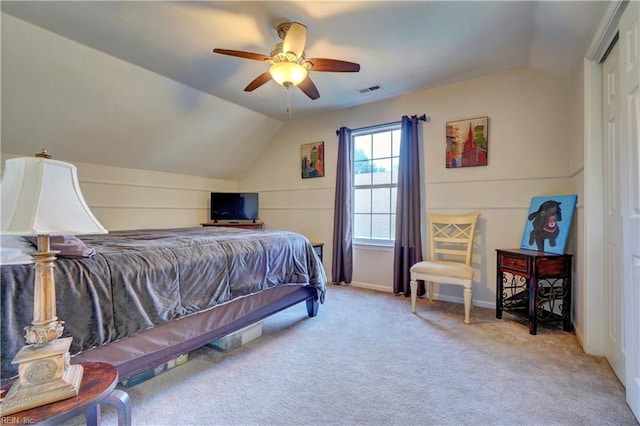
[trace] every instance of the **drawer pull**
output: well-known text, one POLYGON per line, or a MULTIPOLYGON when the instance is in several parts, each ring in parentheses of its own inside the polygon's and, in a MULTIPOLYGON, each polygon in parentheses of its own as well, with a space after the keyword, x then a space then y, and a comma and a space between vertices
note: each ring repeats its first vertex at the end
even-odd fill
POLYGON ((528 264, 526 259, 522 259, 513 257, 503 256, 500 261, 503 267, 522 272, 528 272, 528 264))

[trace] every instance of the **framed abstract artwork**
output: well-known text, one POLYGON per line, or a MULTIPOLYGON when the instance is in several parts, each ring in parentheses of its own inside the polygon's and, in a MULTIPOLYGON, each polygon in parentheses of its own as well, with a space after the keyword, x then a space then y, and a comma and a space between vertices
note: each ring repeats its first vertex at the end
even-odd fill
POLYGON ((521 243, 521 248, 556 254, 564 254, 575 208, 577 200, 577 195, 556 195, 550 196, 533 197, 530 206, 521 243))
POLYGON ((315 142, 301 145, 301 175, 303 179, 306 178, 323 177, 325 173, 324 166, 324 142, 315 142))
POLYGON ((470 119, 448 122, 446 124, 446 168, 455 168, 477 166, 486 166, 488 157, 488 117, 479 117, 470 119))

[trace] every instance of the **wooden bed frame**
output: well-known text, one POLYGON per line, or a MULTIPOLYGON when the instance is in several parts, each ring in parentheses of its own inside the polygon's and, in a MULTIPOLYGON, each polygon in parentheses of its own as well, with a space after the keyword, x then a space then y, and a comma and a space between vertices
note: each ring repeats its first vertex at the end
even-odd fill
POLYGON ((319 307, 319 297, 315 287, 308 285, 289 285, 275 287, 250 295, 238 298, 204 311, 157 326, 130 337, 79 353, 72 358, 72 363, 95 362, 108 362, 117 368, 120 380, 128 378, 164 363, 172 359, 261 320, 280 311, 305 301, 308 317, 316 317, 319 307))

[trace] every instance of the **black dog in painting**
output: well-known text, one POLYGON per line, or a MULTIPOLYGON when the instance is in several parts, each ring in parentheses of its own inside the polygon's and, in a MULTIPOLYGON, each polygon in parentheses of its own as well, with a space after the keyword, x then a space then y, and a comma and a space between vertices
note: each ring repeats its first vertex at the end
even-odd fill
POLYGON ((560 206, 561 202, 551 200, 543 202, 537 211, 529 214, 528 220, 532 222, 533 229, 530 234, 529 239, 529 246, 535 242, 538 251, 544 251, 544 243, 545 239, 549 239, 549 244, 552 248, 556 246, 556 239, 559 234, 558 222, 562 220, 561 210, 560 206))

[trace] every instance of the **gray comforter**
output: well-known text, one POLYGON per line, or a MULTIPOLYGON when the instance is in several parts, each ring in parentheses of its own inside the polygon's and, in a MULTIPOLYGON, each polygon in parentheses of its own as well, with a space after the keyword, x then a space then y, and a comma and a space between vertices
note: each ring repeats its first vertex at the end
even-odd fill
MULTIPOLYGON (((58 317, 65 322, 65 336, 73 336, 72 354, 133 335, 151 327, 209 308, 237 297, 278 285, 303 284, 316 286, 322 303, 324 297, 326 277, 320 261, 308 240, 300 234, 280 231, 205 227, 159 230, 119 231, 104 235, 81 236, 81 240, 96 250, 92 258, 69 259, 58 258, 55 273, 58 317)), ((23 327, 32 323, 34 265, 12 265, 1 267, 1 312, 2 378, 17 374, 17 369, 10 361, 24 344, 23 327)))

